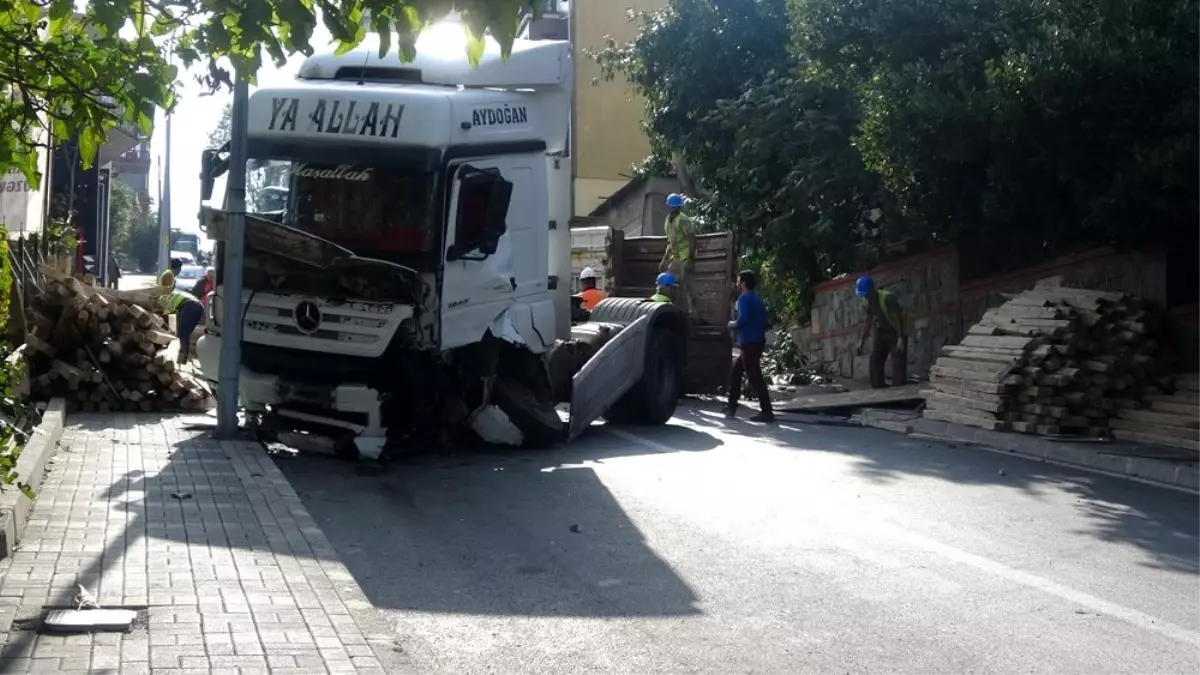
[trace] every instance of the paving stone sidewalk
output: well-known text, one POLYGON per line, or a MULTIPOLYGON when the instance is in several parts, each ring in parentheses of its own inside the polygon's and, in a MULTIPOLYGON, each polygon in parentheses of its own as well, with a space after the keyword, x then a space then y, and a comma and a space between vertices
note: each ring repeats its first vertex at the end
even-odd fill
POLYGON ((392 637, 278 468, 256 443, 211 441, 211 417, 140 414, 71 415, 17 553, 0 563, 0 672, 152 674, 217 673, 239 674, 394 673, 409 670, 392 637), (39 615, 46 606, 70 606, 79 583, 96 593, 103 607, 145 608, 144 617, 130 633, 101 633, 66 636, 39 634, 21 620, 39 615))

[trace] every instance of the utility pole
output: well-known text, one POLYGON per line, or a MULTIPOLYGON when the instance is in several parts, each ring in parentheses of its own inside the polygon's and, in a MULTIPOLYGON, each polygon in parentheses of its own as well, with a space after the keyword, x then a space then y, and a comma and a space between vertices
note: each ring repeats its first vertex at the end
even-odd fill
POLYGON ((168 112, 166 116, 166 129, 165 166, 162 170, 164 176, 161 191, 159 209, 159 230, 158 265, 156 276, 162 274, 167 268, 169 263, 170 247, 171 218, 170 177, 171 153, 171 121, 172 115, 168 112))
POLYGON ((242 301, 245 228, 248 106, 248 83, 245 75, 239 72, 235 86, 231 115, 230 162, 227 178, 225 208, 228 214, 228 227, 223 246, 221 342, 219 365, 217 438, 233 439, 238 430, 239 386, 243 312, 242 301))

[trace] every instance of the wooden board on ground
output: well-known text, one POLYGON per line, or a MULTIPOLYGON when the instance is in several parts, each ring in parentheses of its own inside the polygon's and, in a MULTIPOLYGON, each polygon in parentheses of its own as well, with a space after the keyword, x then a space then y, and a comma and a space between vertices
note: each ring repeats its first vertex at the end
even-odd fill
POLYGON ((1126 429, 1114 428, 1111 432, 1113 436, 1119 440, 1137 443, 1143 443, 1185 449, 1200 452, 1200 439, 1188 439, 1152 433, 1147 431, 1137 431, 1126 429))
POLYGON ((915 384, 889 387, 882 389, 866 389, 846 392, 803 396, 787 402, 775 405, 778 412, 802 412, 878 406, 885 404, 917 403, 922 402, 921 385, 915 384))
POLYGON ((977 415, 972 415, 965 412, 955 412, 938 409, 927 409, 924 413, 925 418, 957 424, 992 430, 1005 431, 1010 429, 1010 423, 987 417, 987 413, 981 412, 977 415))

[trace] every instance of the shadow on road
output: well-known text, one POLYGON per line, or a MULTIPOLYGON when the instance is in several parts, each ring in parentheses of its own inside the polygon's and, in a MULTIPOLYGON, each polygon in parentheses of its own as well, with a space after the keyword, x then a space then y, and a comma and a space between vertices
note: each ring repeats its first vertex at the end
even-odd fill
POLYGON ((854 456, 856 473, 876 483, 887 483, 908 476, 932 477, 959 484, 998 485, 1018 489, 1040 500, 1055 490, 1074 496, 1074 507, 1086 525, 1075 532, 1109 542, 1134 545, 1151 557, 1146 564, 1155 568, 1200 575, 1200 497, 1131 481, 1056 465, 1016 456, 960 447, 956 444, 919 440, 886 431, 845 424, 835 425, 815 424, 793 421, 797 416, 782 414, 775 425, 752 424, 742 420, 727 420, 718 414, 719 406, 700 402, 679 411, 680 418, 701 428, 712 428, 726 434, 742 435, 779 446, 799 450, 833 452, 854 456))
MULTIPOLYGON (((451 457, 417 457, 392 465, 386 474, 367 477, 353 464, 322 458, 301 456, 277 461, 375 607, 425 612, 485 615, 598 617, 667 617, 699 614, 694 593, 648 545, 643 536, 588 463, 655 451, 608 435, 591 434, 572 445, 548 453, 500 450, 463 452, 451 457)), ((678 450, 706 450, 721 445, 719 439, 690 429, 678 428, 678 450)))

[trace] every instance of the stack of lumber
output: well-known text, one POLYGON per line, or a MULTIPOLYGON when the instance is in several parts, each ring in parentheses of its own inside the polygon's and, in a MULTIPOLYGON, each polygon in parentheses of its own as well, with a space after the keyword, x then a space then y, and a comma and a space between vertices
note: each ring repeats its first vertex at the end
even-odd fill
POLYGON ((25 313, 29 329, 23 350, 31 393, 36 399, 63 395, 72 409, 103 412, 114 410, 200 410, 209 406, 211 393, 204 384, 182 370, 175 360, 174 337, 166 328, 166 322, 157 314, 159 299, 146 292, 122 292, 98 288, 51 269, 45 269, 47 281, 25 313))
POLYGON ((924 417, 983 428, 1049 435, 1108 436, 1111 421, 1120 411, 1145 408, 1172 387, 1166 353, 1158 339, 1162 316, 1152 305, 1123 293, 1063 288, 1057 278, 1040 281, 1032 290, 1013 295, 1002 306, 989 310, 959 345, 945 346, 931 371, 932 390, 927 390, 924 417))
POLYGON ((1200 451, 1200 376, 1193 374, 1172 376, 1173 393, 1166 395, 1147 395, 1141 406, 1121 409, 1115 419, 1109 420, 1113 436, 1120 440, 1139 443, 1148 443, 1200 451))

